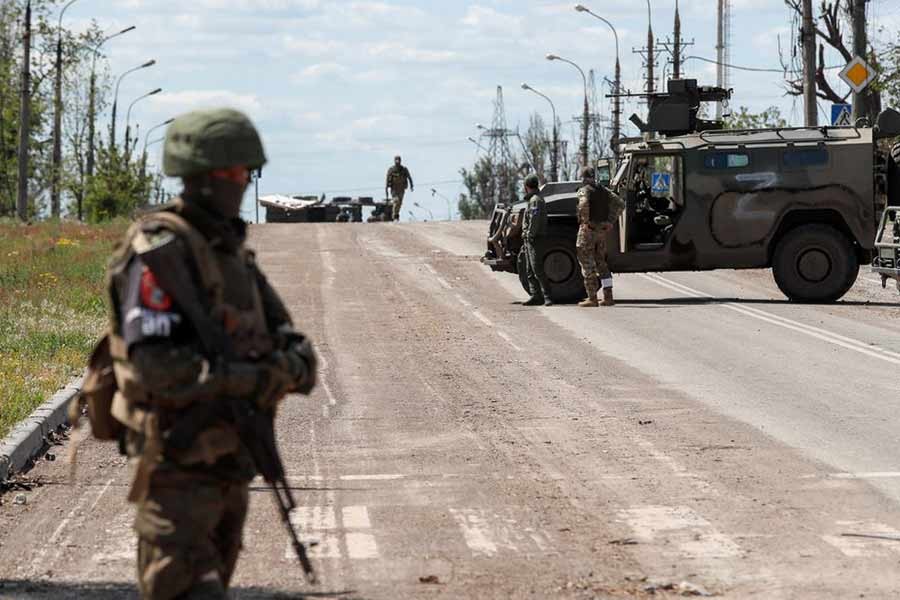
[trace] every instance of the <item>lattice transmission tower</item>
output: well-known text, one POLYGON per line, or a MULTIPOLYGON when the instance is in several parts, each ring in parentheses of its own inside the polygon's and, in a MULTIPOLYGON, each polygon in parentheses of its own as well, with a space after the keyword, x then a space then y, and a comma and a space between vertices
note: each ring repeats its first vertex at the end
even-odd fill
POLYGON ((598 85, 596 78, 595 72, 592 68, 589 72, 588 86, 589 92, 590 122, 589 126, 590 132, 590 155, 595 158, 601 158, 607 156, 607 151, 610 145, 606 126, 609 120, 603 116, 603 109, 601 103, 601 95, 598 91, 598 85))
POLYGON ((481 139, 487 139, 487 154, 492 170, 492 176, 488 187, 490 195, 495 203, 504 204, 511 202, 515 195, 514 187, 516 179, 517 166, 508 142, 508 138, 518 136, 517 132, 507 128, 502 86, 498 86, 491 127, 487 128, 479 125, 481 139))

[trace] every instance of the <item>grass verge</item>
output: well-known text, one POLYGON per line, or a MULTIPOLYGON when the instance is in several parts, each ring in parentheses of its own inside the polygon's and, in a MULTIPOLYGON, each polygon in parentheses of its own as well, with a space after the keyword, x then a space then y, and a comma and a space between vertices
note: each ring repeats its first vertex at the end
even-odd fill
POLYGON ((83 371, 87 356, 106 323, 105 266, 114 245, 122 236, 127 226, 125 222, 94 226, 66 223, 43 223, 29 226, 0 220, 0 438, 57 390, 83 371))

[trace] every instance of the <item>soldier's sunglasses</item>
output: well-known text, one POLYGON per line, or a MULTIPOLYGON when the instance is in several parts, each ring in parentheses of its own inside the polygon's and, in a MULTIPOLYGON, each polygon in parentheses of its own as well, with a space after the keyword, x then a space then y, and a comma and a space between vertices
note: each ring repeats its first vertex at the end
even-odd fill
POLYGON ((244 166, 235 166, 224 169, 219 169, 211 171, 211 176, 215 178, 222 179, 239 184, 248 184, 251 180, 250 170, 244 166))

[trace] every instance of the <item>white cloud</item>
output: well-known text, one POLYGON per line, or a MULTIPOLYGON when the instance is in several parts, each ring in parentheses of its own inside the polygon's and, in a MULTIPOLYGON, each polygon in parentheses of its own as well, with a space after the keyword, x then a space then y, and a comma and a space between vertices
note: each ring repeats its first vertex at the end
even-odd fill
POLYGON ((187 90, 173 93, 162 93, 152 97, 149 100, 156 110, 174 115, 200 108, 221 107, 230 107, 238 109, 258 117, 263 113, 263 104, 259 98, 253 95, 247 95, 225 90, 187 90))

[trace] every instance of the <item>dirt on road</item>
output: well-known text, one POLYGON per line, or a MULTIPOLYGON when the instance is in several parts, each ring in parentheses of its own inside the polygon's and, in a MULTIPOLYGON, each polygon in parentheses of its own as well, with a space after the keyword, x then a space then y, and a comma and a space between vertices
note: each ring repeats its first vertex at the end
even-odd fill
MULTIPOLYGON (((323 581, 315 590, 304 584, 264 485, 255 483, 235 598, 383 598, 660 598, 705 595, 727 598, 799 599, 895 598, 900 596, 900 474, 897 470, 896 402, 889 373, 900 352, 895 296, 862 282, 843 305, 802 308, 782 302, 767 275, 759 272, 631 276, 618 278, 620 306, 586 311, 572 306, 528 309, 515 276, 492 273, 479 264, 485 223, 254 226, 251 237, 262 267, 286 300, 299 327, 314 339, 322 359, 321 383, 312 396, 288 398, 278 421, 279 441, 300 508, 293 516, 305 539, 319 541, 312 554, 323 581)), ((125 502, 130 472, 113 445, 87 441, 80 448, 77 481, 70 483, 66 444, 28 473, 43 484, 0 496, 0 598, 135 598, 132 508, 125 502)))

